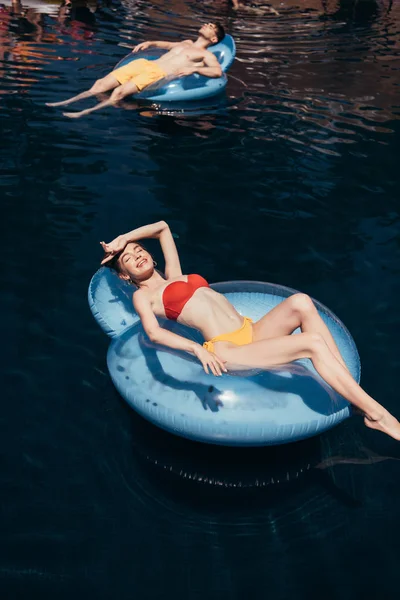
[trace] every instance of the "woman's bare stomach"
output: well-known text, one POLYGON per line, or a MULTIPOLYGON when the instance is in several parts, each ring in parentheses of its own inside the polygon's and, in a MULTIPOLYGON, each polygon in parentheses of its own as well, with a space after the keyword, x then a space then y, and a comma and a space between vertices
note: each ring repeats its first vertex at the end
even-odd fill
POLYGON ((217 336, 233 332, 240 328, 243 323, 243 318, 223 295, 209 288, 201 288, 196 291, 194 295, 185 306, 177 321, 183 324, 195 328, 201 332, 205 340, 209 340, 217 336))

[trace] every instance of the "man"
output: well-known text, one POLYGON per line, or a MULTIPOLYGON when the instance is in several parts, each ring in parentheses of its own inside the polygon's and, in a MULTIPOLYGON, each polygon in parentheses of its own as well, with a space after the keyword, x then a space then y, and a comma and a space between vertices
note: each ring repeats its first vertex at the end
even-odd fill
POLYGON ((91 108, 76 113, 62 113, 66 116, 73 118, 81 117, 99 109, 115 104, 127 96, 137 94, 150 85, 164 78, 170 79, 190 75, 195 73, 212 78, 219 78, 222 74, 222 70, 215 55, 208 51, 208 47, 222 40, 225 34, 223 27, 217 23, 207 23, 200 28, 198 37, 195 41, 187 40, 176 42, 153 41, 141 43, 134 48, 133 53, 153 47, 168 50, 158 59, 153 61, 142 59, 135 60, 126 65, 116 69, 103 78, 95 82, 91 89, 62 102, 47 103, 47 106, 61 106, 102 93, 113 90, 109 99, 102 102, 91 108))

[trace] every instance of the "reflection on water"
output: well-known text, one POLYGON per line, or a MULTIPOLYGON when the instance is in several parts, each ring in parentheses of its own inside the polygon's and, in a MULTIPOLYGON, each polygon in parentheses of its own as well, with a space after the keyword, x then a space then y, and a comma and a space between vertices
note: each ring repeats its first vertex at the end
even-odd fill
MULTIPOLYGON (((343 447, 344 439, 337 432, 298 443, 276 447, 254 448, 236 448, 216 447, 188 441, 157 429, 139 417, 132 415, 132 434, 135 452, 162 471, 176 483, 176 477, 214 488, 244 490, 269 487, 269 495, 272 488, 281 492, 280 488, 300 481, 307 476, 325 487, 328 477, 319 473, 327 471, 332 474, 332 468, 341 465, 371 465, 400 458, 380 455, 358 443, 352 442, 348 455, 343 447)), ((329 488, 339 494, 347 495, 339 488, 335 489, 334 479, 331 478, 329 488)), ((234 501, 235 496, 225 494, 225 502, 234 501)), ((265 506, 266 498, 260 495, 261 506, 265 506)))
POLYGON ((397 547, 391 532, 398 514, 398 445, 364 428, 356 417, 325 435, 300 445, 242 453, 194 445, 156 430, 131 412, 114 391, 104 363, 108 342, 92 320, 86 304, 87 285, 100 257, 98 242, 145 222, 166 218, 176 235, 185 271, 201 273, 212 281, 239 279, 269 280, 306 291, 329 306, 349 326, 361 353, 364 387, 398 416, 398 356, 395 340, 398 328, 399 262, 398 157, 400 3, 382 0, 268 0, 279 15, 248 10, 233 11, 228 0, 53 2, 3 0, 0 5, 0 159, 3 331, 4 346, 1 425, 3 534, 1 547, 0 589, 4 598, 41 597, 77 596, 158 598, 168 592, 179 598, 261 596, 300 598, 317 590, 326 597, 395 596, 397 547), (111 69, 133 44, 146 39, 192 37, 203 20, 219 18, 236 40, 238 53, 230 72, 227 94, 209 104, 164 112, 130 102, 74 123, 44 105, 79 93, 111 69), (373 582, 360 558, 361 543, 363 560, 375 565, 373 582))
POLYGON ((45 12, 40 12, 40 2, 24 4, 17 0, 1 8, 1 53, 5 83, 2 87, 2 93, 13 93, 37 81, 34 71, 46 71, 40 77, 55 79, 69 77, 73 72, 76 89, 83 89, 96 78, 108 71, 123 54, 117 47, 132 47, 138 40, 165 37, 178 40, 183 36, 194 35, 205 13, 212 18, 219 18, 237 41, 238 57, 232 69, 228 94, 230 99, 229 130, 239 133, 245 128, 256 139, 267 141, 287 140, 295 151, 305 154, 315 151, 340 156, 343 144, 352 144, 372 138, 382 144, 388 142, 378 134, 393 134, 392 121, 398 119, 397 86, 399 38, 398 21, 400 8, 387 1, 354 0, 276 3, 280 16, 233 13, 224 2, 208 3, 202 10, 190 2, 155 2, 149 7, 139 2, 83 2, 45 4, 45 12), (53 61, 76 59, 79 64, 67 71, 57 64, 47 69, 53 61), (67 57, 61 49, 64 45, 72 46, 67 57), (104 38, 111 47, 111 54, 105 53, 104 38), (94 64, 93 54, 102 58, 94 64), (89 54, 88 60, 83 59, 82 54, 89 54), (75 76, 87 70, 84 77, 75 76))

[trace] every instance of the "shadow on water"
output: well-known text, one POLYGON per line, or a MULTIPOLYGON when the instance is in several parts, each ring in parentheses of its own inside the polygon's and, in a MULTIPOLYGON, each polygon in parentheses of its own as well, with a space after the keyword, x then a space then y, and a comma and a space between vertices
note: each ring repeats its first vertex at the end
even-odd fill
MULTIPOLYGON (((246 506, 248 510, 241 516, 245 520, 250 518, 249 511, 271 509, 278 513, 288 499, 310 491, 310 487, 318 489, 317 496, 322 494, 349 508, 360 507, 363 501, 363 491, 354 471, 355 466, 366 466, 392 460, 399 461, 400 457, 382 456, 365 447, 352 431, 352 426, 343 426, 316 438, 281 446, 258 448, 223 447, 198 443, 172 435, 157 428, 132 412, 131 427, 134 457, 140 458, 142 474, 147 473, 146 480, 153 489, 155 499, 161 494, 165 501, 169 498, 175 502, 187 505, 187 509, 202 513, 211 512, 222 515, 246 506), (352 464, 352 469, 343 477, 334 468, 352 464), (196 494, 196 488, 201 489, 200 495, 196 494)), ((318 502, 315 508, 319 511, 318 502)))
MULTIPOLYGON (((302 572, 300 555, 306 553, 308 561, 316 561, 329 539, 330 549, 336 548, 336 553, 325 557, 331 568, 340 571, 347 584, 353 579, 344 565, 349 555, 342 544, 358 519, 357 515, 364 502, 365 488, 362 477, 358 477, 356 465, 365 465, 361 470, 385 459, 363 448, 357 449, 357 441, 350 427, 345 434, 342 428, 325 436, 286 448, 267 448, 242 452, 238 449, 220 449, 180 440, 156 429, 133 414, 131 424, 136 494, 140 495, 148 513, 157 521, 161 510, 163 517, 162 532, 174 529, 174 543, 170 545, 171 559, 177 545, 184 551, 183 564, 193 564, 203 547, 205 553, 198 566, 205 568, 208 596, 214 598, 221 588, 227 596, 245 588, 253 594, 267 586, 269 594, 282 598, 282 585, 296 595, 297 585, 306 586, 306 569, 302 572), (344 449, 346 445, 350 451, 347 459, 344 449)), ((320 586, 326 580, 324 574, 313 569, 313 586, 320 586)), ((335 578, 334 591, 325 593, 326 598, 332 598, 344 588, 335 578)))
POLYGON ((206 116, 208 120, 210 116, 225 112, 232 103, 227 98, 225 92, 217 96, 212 98, 199 101, 183 102, 153 102, 144 100, 136 101, 134 99, 126 100, 120 103, 120 107, 126 110, 134 110, 144 117, 154 117, 158 115, 176 117, 180 115, 186 118, 206 116))
MULTIPOLYGON (((319 440, 311 440, 283 447, 249 448, 221 447, 193 442, 179 438, 156 428, 135 414, 132 418, 132 438, 135 450, 144 458, 166 474, 166 477, 179 478, 217 488, 233 488, 243 490, 251 488, 282 485, 299 480, 311 469, 311 465, 318 462, 317 458, 320 452, 319 440)), ((225 493, 227 500, 229 495, 225 493)))

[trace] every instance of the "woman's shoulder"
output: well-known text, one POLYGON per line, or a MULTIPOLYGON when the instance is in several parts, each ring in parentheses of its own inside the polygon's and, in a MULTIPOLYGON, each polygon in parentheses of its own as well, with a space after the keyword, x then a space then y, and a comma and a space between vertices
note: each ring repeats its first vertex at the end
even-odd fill
POLYGON ((132 298, 134 302, 144 296, 145 294, 144 290, 142 290, 139 288, 133 292, 132 298))
POLYGON ((143 304, 145 303, 149 303, 150 301, 150 297, 147 291, 139 288, 140 289, 135 290, 132 297, 133 303, 135 306, 139 303, 143 304))

